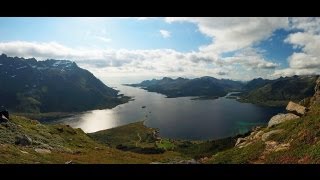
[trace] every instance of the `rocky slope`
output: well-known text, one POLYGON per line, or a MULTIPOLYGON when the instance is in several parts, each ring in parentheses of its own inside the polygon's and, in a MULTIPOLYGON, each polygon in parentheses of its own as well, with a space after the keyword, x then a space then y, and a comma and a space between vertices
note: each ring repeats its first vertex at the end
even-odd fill
POLYGON ((290 102, 287 107, 288 113, 279 115, 272 117, 267 127, 259 127, 253 130, 249 136, 243 138, 239 138, 233 148, 217 153, 210 158, 206 163, 320 163, 320 107, 318 99, 320 91, 319 87, 320 85, 320 78, 318 78, 314 95, 311 99, 310 104, 307 108, 295 103, 290 102))

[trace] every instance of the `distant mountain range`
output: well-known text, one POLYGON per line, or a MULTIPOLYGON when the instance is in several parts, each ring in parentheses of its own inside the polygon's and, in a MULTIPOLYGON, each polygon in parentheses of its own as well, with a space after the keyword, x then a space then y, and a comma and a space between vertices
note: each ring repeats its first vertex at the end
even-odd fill
POLYGON ((157 92, 165 95, 169 98, 177 97, 198 96, 210 98, 211 97, 220 97, 224 96, 229 92, 236 91, 240 91, 240 101, 272 106, 281 106, 285 105, 290 101, 299 101, 305 98, 313 95, 314 91, 315 81, 320 76, 314 75, 309 76, 304 76, 282 77, 274 80, 270 80, 259 78, 246 82, 235 81, 226 79, 218 79, 206 76, 204 77, 192 79, 180 78, 174 79, 166 77, 157 81, 156 79, 143 81, 137 84, 126 84, 135 87, 140 87, 151 92, 157 92))
POLYGON ((117 91, 105 85, 90 72, 79 67, 78 67, 76 63, 66 60, 53 60, 37 61, 35 58, 27 59, 15 57, 9 57, 3 54, 0 57, 0 104, 16 112, 30 112, 34 113, 45 112, 68 112, 81 111, 99 108, 110 108, 122 103, 127 102, 128 97, 119 96, 117 91))
POLYGON ((247 83, 244 87, 244 91, 241 101, 245 102, 249 102, 263 105, 276 106, 282 106, 287 105, 288 101, 292 101, 299 102, 305 98, 310 97, 315 93, 314 88, 319 75, 311 75, 309 76, 301 76, 283 77, 273 80, 255 79, 247 83))
POLYGON ((180 77, 176 79, 165 77, 159 80, 152 79, 154 80, 147 80, 142 82, 138 84, 129 84, 129 86, 140 87, 147 90, 151 92, 157 92, 165 95, 170 98, 176 97, 195 96, 201 96, 214 97, 225 96, 228 92, 232 91, 236 91, 240 90, 243 85, 242 82, 223 79, 220 80, 212 77, 205 76, 200 78, 190 79, 182 78, 180 77))

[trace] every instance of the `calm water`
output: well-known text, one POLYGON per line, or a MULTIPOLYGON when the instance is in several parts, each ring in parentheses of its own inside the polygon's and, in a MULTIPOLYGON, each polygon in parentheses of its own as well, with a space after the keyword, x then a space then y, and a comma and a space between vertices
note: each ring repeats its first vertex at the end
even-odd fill
POLYGON ((150 127, 159 128, 161 136, 170 138, 189 139, 216 139, 246 132, 255 126, 267 123, 272 116, 280 112, 284 112, 284 108, 277 108, 263 107, 251 104, 238 102, 234 99, 229 99, 224 97, 213 100, 190 100, 190 97, 174 98, 165 98, 165 96, 157 93, 148 92, 142 89, 119 85, 115 88, 127 96, 133 96, 135 100, 125 104, 120 105, 112 109, 88 111, 75 116, 59 120, 59 121, 77 128, 81 128, 86 132, 93 132, 118 126, 141 120, 146 120, 145 124, 150 127))

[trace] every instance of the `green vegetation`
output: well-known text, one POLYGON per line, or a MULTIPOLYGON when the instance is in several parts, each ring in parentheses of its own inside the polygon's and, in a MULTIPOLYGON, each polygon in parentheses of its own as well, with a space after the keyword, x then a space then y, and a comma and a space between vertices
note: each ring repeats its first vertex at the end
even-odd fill
POLYGON ((260 142, 257 142, 257 143, 249 145, 246 147, 240 149, 236 148, 234 148, 221 152, 220 152, 213 156, 209 163, 234 164, 239 164, 250 163, 254 160, 257 160, 261 154, 264 150, 265 146, 264 143, 260 142))
POLYGON ((88 134, 90 137, 107 145, 115 148, 120 145, 127 146, 142 147, 154 147, 154 144, 156 140, 156 138, 154 135, 155 130, 151 128, 149 128, 143 125, 143 121, 139 121, 141 122, 132 123, 122 126, 105 130, 100 131, 93 133, 88 134))
POLYGON ((193 159, 198 159, 207 157, 211 157, 214 154, 220 151, 222 151, 233 147, 235 143, 237 138, 235 137, 229 137, 231 138, 226 138, 217 140, 199 141, 187 141, 175 140, 174 142, 175 146, 174 151, 178 152, 188 157, 195 158, 193 159))
POLYGON ((156 136, 156 129, 149 128, 143 125, 143 121, 134 123, 114 128, 93 133, 89 134, 92 138, 111 147, 119 149, 119 150, 128 151, 145 154, 157 154, 164 153, 165 150, 156 146, 157 137, 156 136))
POLYGON ((133 123, 126 125, 118 127, 89 134, 89 136, 96 140, 101 142, 111 147, 123 150, 135 152, 140 153, 152 153, 175 152, 180 154, 186 158, 191 158, 198 159, 210 156, 215 153, 222 150, 233 147, 236 141, 237 137, 221 139, 222 140, 204 141, 192 141, 163 138, 156 136, 157 133, 155 129, 144 126, 142 120, 141 122, 133 123))
POLYGON ((171 142, 174 140, 166 139, 161 139, 160 141, 156 141, 156 146, 159 148, 161 148, 165 150, 174 150, 175 146, 174 142, 171 142))
POLYGON ((122 151, 104 145, 92 139, 80 129, 74 129, 66 125, 43 125, 37 121, 18 116, 12 115, 9 122, 0 122, 0 163, 64 163, 68 162, 75 163, 141 163, 162 162, 167 162, 176 159, 183 159, 179 153, 169 151, 161 154, 148 154, 148 155, 122 151), (32 143, 28 145, 24 146, 16 144, 16 137, 25 135, 32 139, 32 143), (37 152, 38 149, 45 150, 45 152, 37 152))
POLYGON ((13 113, 14 115, 26 117, 30 119, 37 119, 38 121, 48 123, 46 122, 54 121, 58 119, 70 117, 74 115, 75 115, 75 113, 59 112, 51 112, 47 113, 13 113))

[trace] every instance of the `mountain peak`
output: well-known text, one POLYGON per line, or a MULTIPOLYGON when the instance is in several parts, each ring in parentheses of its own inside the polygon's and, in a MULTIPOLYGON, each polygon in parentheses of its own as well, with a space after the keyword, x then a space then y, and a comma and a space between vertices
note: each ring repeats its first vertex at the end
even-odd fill
POLYGON ((172 78, 168 77, 163 77, 162 81, 163 80, 168 81, 174 80, 172 78))
POLYGON ((77 66, 74 62, 67 60, 58 60, 50 59, 43 61, 38 61, 34 58, 28 59, 13 57, 8 57, 2 53, 0 60, 0 84, 5 84, 5 86, 1 86, 0 93, 1 99, 1 103, 12 110, 20 112, 33 112, 37 113, 42 112, 53 112, 57 111, 62 112, 83 111, 98 108, 106 108, 113 107, 124 102, 126 97, 124 98, 119 98, 118 91, 105 85, 90 72, 77 66), (82 98, 84 97, 91 97, 89 98, 82 98))

